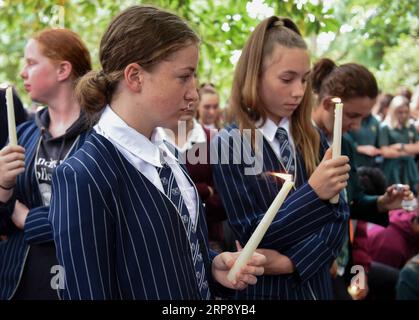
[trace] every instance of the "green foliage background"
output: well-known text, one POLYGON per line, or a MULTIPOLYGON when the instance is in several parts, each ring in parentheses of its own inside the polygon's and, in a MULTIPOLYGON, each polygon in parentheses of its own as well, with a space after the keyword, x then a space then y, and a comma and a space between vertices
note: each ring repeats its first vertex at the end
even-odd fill
MULTIPOLYGON (((116 13, 133 4, 149 3, 176 12, 187 20, 202 38, 199 72, 200 82, 209 81, 216 84, 224 101, 228 96, 234 70, 233 54, 237 57, 249 34, 264 15, 254 16, 255 11, 248 8, 250 1, 236 0, 157 0, 153 1, 55 0, 0 0, 0 83, 6 82, 14 84, 25 102, 30 103, 23 89, 19 73, 23 63, 23 51, 26 41, 33 33, 46 27, 58 27, 59 6, 65 6, 65 27, 79 33, 89 48, 96 68, 100 68, 97 57, 100 38, 110 20, 116 13)), ((290 0, 286 1, 252 0, 271 8, 273 14, 291 17, 299 26, 309 45, 314 61, 322 56, 330 57, 339 63, 352 62, 362 63, 371 69, 376 75, 383 91, 392 92, 401 85, 406 85, 412 89, 419 84, 419 0, 290 0), (321 41, 327 34, 328 42, 321 41)))

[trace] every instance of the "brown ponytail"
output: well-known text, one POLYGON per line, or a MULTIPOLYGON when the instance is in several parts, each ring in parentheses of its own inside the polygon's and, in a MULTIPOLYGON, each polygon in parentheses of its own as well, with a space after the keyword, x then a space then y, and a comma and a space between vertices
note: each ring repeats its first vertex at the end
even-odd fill
POLYGON ((329 76, 332 72, 337 66, 336 65, 332 60, 325 58, 320 60, 314 65, 311 77, 311 81, 313 90, 314 93, 319 94, 321 89, 322 84, 327 76, 329 76))
POLYGON ((353 63, 349 63, 338 66, 331 60, 324 57, 315 64, 311 75, 311 79, 313 90, 318 96, 318 103, 322 102, 322 99, 328 96, 337 96, 344 100, 360 97, 376 98, 378 94, 378 86, 374 75, 365 67, 359 64, 353 63))
POLYGON ((99 72, 91 72, 81 79, 76 89, 76 94, 78 101, 89 117, 91 122, 95 122, 106 105, 112 103, 112 98, 123 76, 125 67, 131 63, 137 63, 144 69, 150 72, 159 63, 175 52, 193 43, 198 43, 199 39, 195 32, 179 17, 171 13, 149 6, 132 6, 119 14, 111 22, 101 40, 99 56, 103 71, 99 72))

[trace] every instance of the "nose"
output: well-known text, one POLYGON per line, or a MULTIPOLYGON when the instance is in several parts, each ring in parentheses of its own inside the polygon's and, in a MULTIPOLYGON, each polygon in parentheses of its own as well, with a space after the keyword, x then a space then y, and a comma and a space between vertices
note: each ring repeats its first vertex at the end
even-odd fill
POLYGON ((193 82, 192 80, 192 85, 190 85, 186 93, 185 98, 185 99, 190 101, 193 102, 197 102, 199 98, 199 96, 197 88, 194 80, 193 82))
POLYGON ((306 86, 305 83, 304 83, 300 81, 295 81, 295 83, 292 89, 292 96, 298 98, 300 98, 304 96, 306 86))
POLYGON ((212 106, 208 109, 208 113, 212 116, 216 115, 218 111, 218 109, 216 107, 212 106))
POLYGON ((27 75, 26 66, 24 66, 20 73, 20 77, 23 79, 26 79, 27 77, 27 75))

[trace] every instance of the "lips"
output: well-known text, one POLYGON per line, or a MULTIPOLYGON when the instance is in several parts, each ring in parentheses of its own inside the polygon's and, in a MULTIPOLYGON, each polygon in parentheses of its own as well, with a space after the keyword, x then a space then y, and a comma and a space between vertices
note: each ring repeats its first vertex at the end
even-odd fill
POLYGON ((182 115, 191 116, 193 115, 193 111, 191 110, 183 110, 182 113, 182 115))
POLYGON ((181 110, 181 112, 186 112, 193 111, 193 108, 188 106, 185 107, 179 110, 181 110))
POLYGON ((24 84, 24 87, 27 92, 31 91, 30 90, 30 86, 31 87, 29 84, 24 84))
POLYGON ((296 109, 297 108, 299 104, 284 104, 285 107, 291 109, 296 109))

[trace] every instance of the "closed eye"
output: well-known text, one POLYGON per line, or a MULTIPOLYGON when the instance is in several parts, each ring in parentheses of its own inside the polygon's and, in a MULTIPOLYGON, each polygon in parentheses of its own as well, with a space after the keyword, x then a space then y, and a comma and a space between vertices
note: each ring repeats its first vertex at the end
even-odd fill
POLYGON ((178 78, 181 79, 182 82, 186 82, 193 76, 189 74, 190 75, 183 75, 178 78))
POLYGON ((26 62, 27 65, 31 65, 35 64, 35 61, 31 59, 27 59, 26 62))
POLYGON ((291 78, 279 78, 283 81, 282 82, 286 83, 290 83, 294 80, 291 78))

